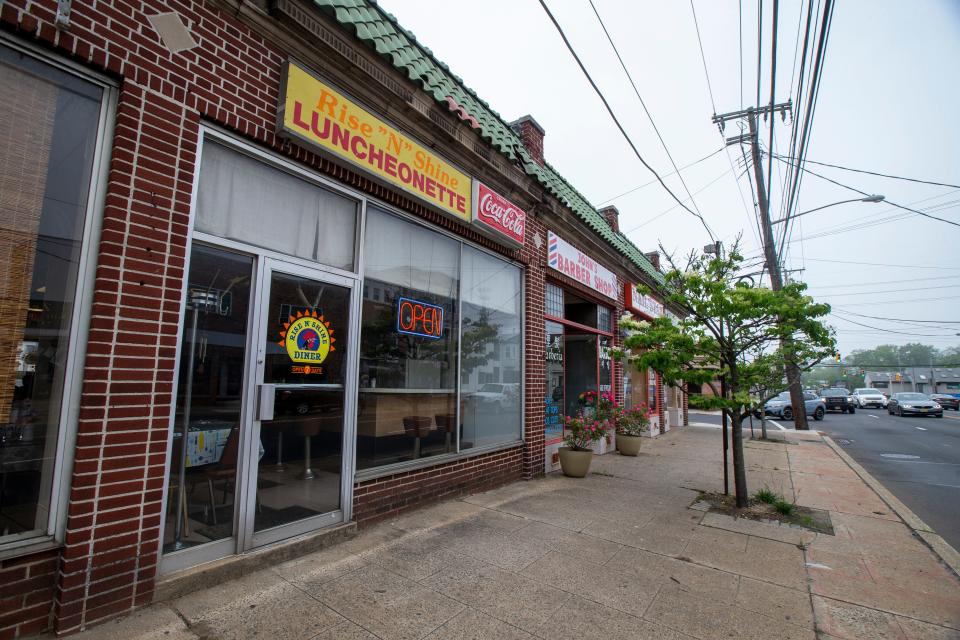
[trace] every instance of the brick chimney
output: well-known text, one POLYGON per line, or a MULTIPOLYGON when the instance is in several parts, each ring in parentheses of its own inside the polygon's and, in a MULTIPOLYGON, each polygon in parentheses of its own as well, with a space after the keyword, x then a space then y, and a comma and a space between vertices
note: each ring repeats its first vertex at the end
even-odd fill
POLYGON ((652 251, 644 254, 646 257, 654 267, 656 269, 661 272, 660 263, 660 255, 658 251, 652 251))
POLYGON ((598 211, 608 223, 611 229, 615 232, 619 232, 619 220, 618 222, 619 212, 615 206, 611 205, 599 209, 598 211))
POLYGON ((541 166, 544 166, 544 147, 543 147, 545 132, 543 128, 528 114, 509 124, 511 128, 520 138, 523 144, 526 149, 530 154, 535 162, 541 166))

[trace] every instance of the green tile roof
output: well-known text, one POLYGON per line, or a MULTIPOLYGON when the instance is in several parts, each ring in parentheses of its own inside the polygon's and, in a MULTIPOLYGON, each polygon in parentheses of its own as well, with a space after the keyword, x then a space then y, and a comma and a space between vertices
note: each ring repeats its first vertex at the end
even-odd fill
POLYGON ((410 32, 402 27, 393 16, 379 7, 375 0, 313 0, 318 7, 355 33, 356 37, 373 49, 443 106, 448 107, 447 96, 451 97, 479 122, 479 135, 494 148, 535 178, 601 237, 629 259, 656 282, 663 283, 663 275, 653 267, 642 251, 621 233, 613 231, 600 213, 549 164, 542 167, 534 161, 507 122, 473 91, 410 32))

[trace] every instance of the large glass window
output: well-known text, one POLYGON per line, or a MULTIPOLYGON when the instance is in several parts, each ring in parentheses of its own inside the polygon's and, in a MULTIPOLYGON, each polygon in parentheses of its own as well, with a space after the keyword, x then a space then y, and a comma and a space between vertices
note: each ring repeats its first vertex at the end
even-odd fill
POLYGON ((241 429, 241 407, 254 258, 202 245, 193 245, 191 252, 185 319, 181 337, 181 352, 172 448, 164 545, 164 553, 233 536, 237 470, 241 429))
POLYGON ((465 245, 463 249, 462 287, 461 381, 462 423, 460 448, 465 449, 521 439, 521 303, 520 272, 515 266, 465 245))
POLYGON ((546 343, 545 357, 546 361, 546 370, 547 392, 544 402, 545 439, 550 440, 562 437, 563 432, 564 396, 565 391, 564 372, 564 341, 563 336, 564 328, 562 324, 548 320, 545 325, 546 343))
POLYGON ((453 239, 370 207, 367 216, 364 251, 365 261, 359 376, 359 401, 357 425, 357 468, 361 469, 457 451, 457 393, 458 307, 460 244, 453 239))
POLYGON ((197 209, 196 230, 352 271, 354 264, 357 202, 208 140, 204 144, 197 209))
POLYGON ((0 541, 47 532, 48 528, 61 409, 63 404, 72 319, 74 313, 79 265, 97 141, 103 89, 0 45, 0 207, 0 541))

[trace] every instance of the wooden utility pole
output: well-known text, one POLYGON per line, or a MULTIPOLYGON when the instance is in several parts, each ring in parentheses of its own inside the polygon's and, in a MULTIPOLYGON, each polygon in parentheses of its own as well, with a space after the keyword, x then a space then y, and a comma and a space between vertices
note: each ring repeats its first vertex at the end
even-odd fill
MULTIPOLYGON (((749 143, 751 148, 762 234, 766 267, 770 274, 771 284, 774 291, 779 291, 783 286, 782 273, 777 255, 773 232, 758 140, 758 115, 767 113, 772 119, 777 112, 784 114, 791 109, 791 103, 787 102, 757 109, 751 108, 726 114, 714 115, 713 122, 721 126, 721 131, 727 120, 746 118, 749 128, 749 135, 735 137, 727 139, 727 144, 749 143)), ((799 367, 791 359, 792 350, 785 344, 788 360, 785 366, 785 373, 789 386, 794 424, 794 428, 800 430, 809 430, 806 414, 799 367)))

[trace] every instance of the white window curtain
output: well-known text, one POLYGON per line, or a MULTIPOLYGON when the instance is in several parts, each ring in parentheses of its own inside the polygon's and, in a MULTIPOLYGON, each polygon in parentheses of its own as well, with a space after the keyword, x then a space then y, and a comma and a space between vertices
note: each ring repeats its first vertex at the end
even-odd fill
POLYGON ((197 210, 196 229, 217 236, 239 241, 347 270, 354 270, 355 228, 358 208, 356 202, 208 140, 203 148, 197 210))

